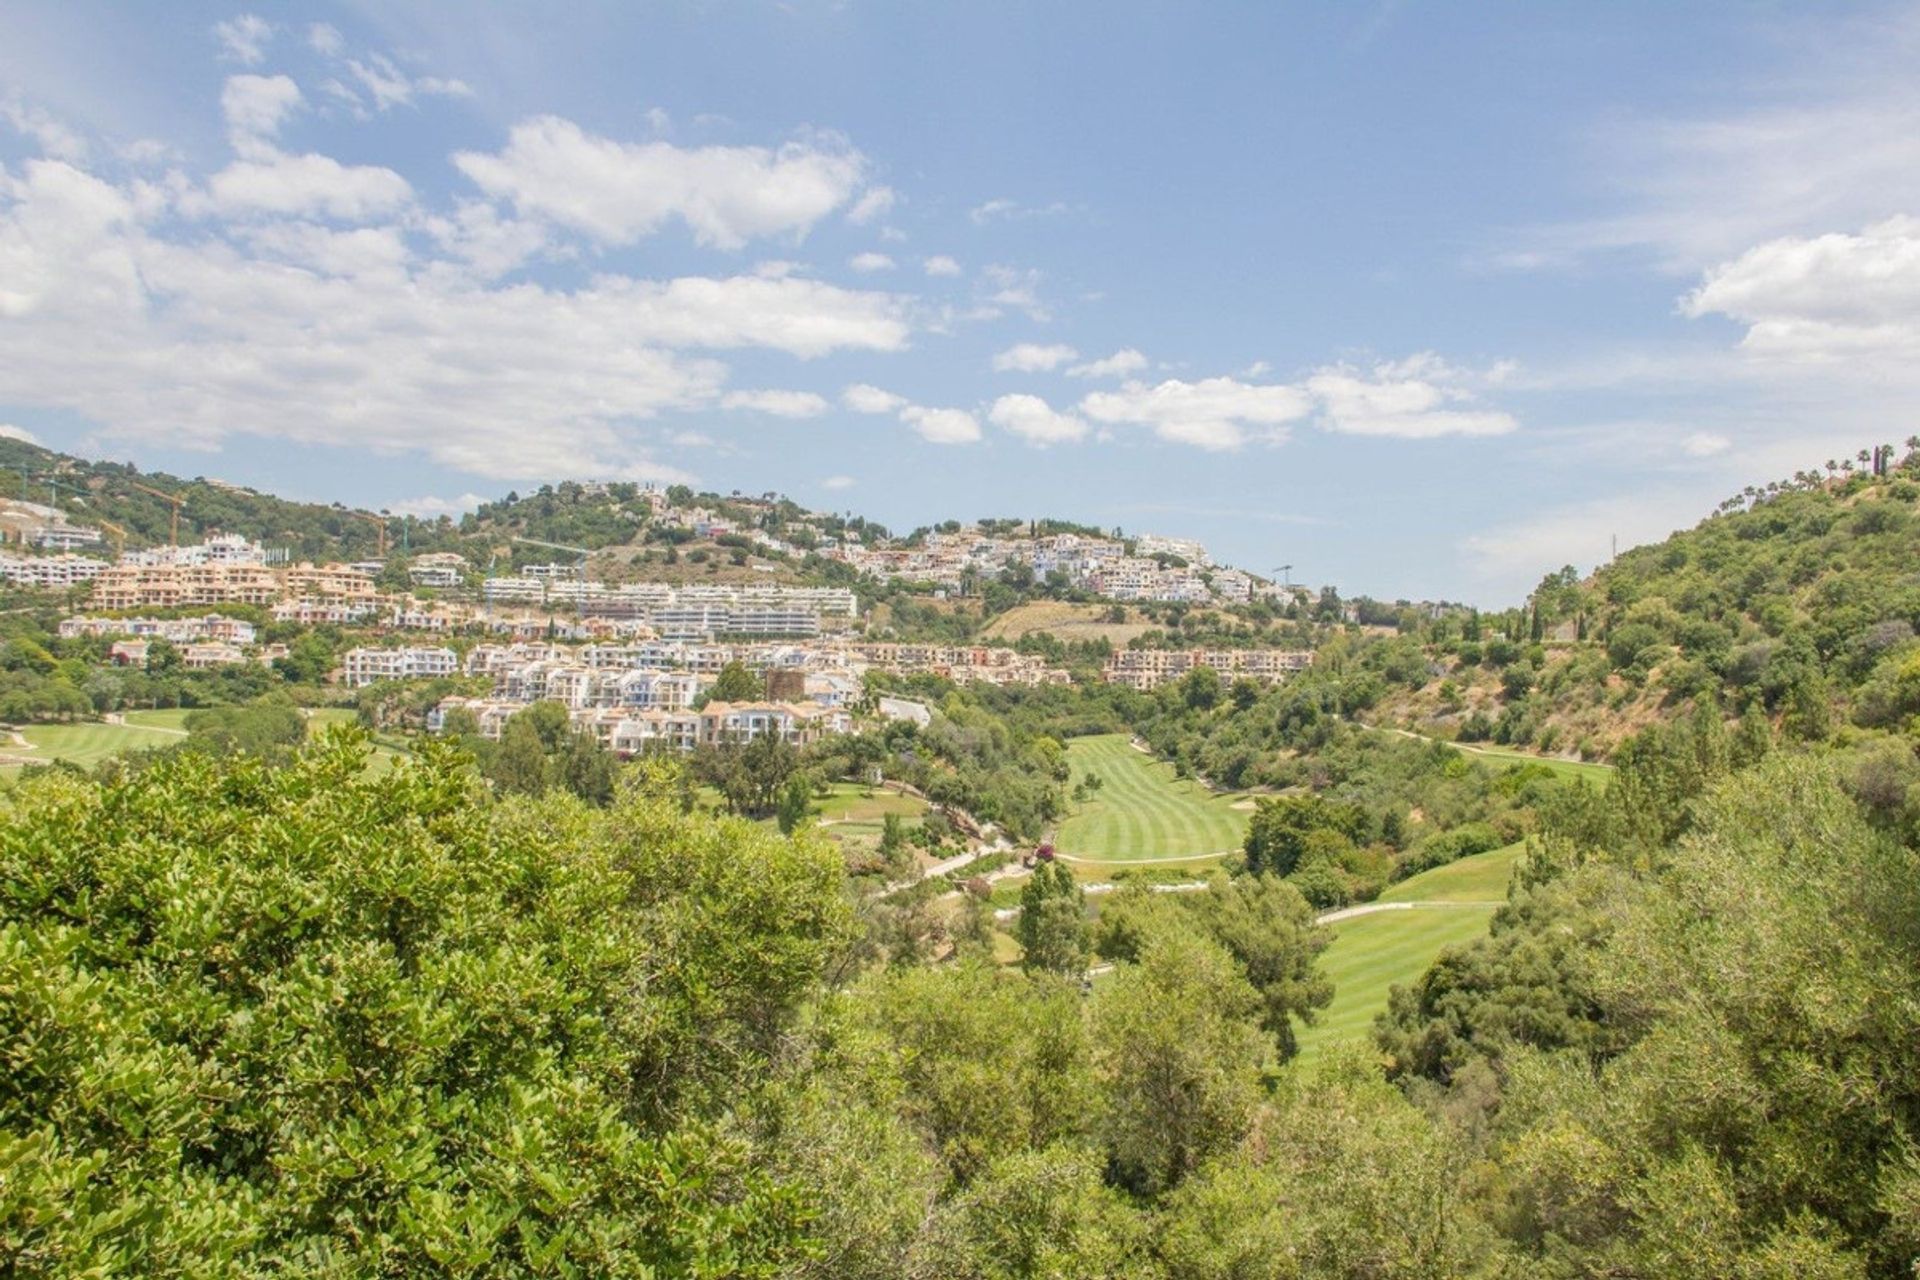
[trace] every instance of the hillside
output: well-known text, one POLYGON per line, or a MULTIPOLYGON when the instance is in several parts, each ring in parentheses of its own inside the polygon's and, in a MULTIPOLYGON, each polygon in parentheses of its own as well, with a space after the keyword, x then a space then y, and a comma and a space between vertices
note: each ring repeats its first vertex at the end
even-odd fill
POLYGON ((1552 752, 1604 757, 1634 731, 1709 699, 1730 715, 1753 714, 1798 737, 1820 739, 1847 722, 1866 728, 1898 727, 1920 708, 1920 519, 1920 455, 1910 451, 1879 476, 1866 469, 1810 472, 1739 495, 1695 527, 1630 551, 1581 582, 1569 570, 1547 576, 1523 608, 1500 618, 1450 617, 1365 655, 1382 679, 1369 719, 1461 741, 1490 740, 1552 752))

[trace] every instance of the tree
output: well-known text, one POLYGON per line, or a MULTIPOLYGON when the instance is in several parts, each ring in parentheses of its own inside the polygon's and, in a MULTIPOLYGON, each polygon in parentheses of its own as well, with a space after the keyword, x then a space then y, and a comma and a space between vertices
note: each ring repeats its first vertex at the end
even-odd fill
POLYGON ((1154 1197, 1175 1187, 1210 1158, 1230 1150, 1246 1130, 1259 1097, 1258 1074, 1271 1051, 1256 1021, 1260 1000, 1227 953, 1212 940, 1189 934, 1165 933, 1148 940, 1137 963, 1123 963, 1095 992, 1093 1011, 1095 1068, 1107 1098, 1102 1133, 1116 1180, 1137 1194, 1154 1197))
POLYGON ((741 661, 735 660, 727 663, 707 692, 710 701, 723 702, 743 702, 760 700, 765 696, 763 684, 741 661))
POLYGON ((251 1276, 297 1269, 353 1279, 400 1275, 785 1276, 810 1253, 810 1191, 763 1168, 743 1139, 708 1120, 765 1087, 763 1066, 846 937, 837 856, 822 844, 679 815, 667 801, 633 791, 608 815, 564 799, 495 802, 465 774, 455 751, 426 742, 418 763, 370 776, 361 739, 311 746, 283 769, 183 752, 107 783, 56 775, 27 780, 0 801, 0 910, 11 946, 5 965, 6 1250, 9 1268, 35 1274, 251 1276))
POLYGON ((810 806, 810 789, 805 778, 796 773, 788 779, 781 791, 776 817, 779 829, 783 834, 791 834, 807 817, 810 806))
POLYGON ((1188 708, 1198 710, 1210 710, 1219 703, 1222 695, 1222 685, 1219 675, 1211 667, 1197 666, 1182 676, 1179 687, 1180 697, 1188 708))
POLYGON ((1089 946, 1084 894, 1065 863, 1049 860, 1037 865, 1022 893, 1021 910, 1015 934, 1023 949, 1022 966, 1030 972, 1048 972, 1077 976, 1086 970, 1089 946))
POLYGON ((528 710, 508 718, 498 745, 487 764, 487 775, 504 793, 537 796, 545 792, 548 783, 547 754, 539 730, 528 710))
POLYGON ((1258 803, 1243 845, 1249 874, 1269 873, 1280 878, 1289 875, 1299 866, 1310 848, 1309 837, 1317 832, 1330 833, 1354 844, 1363 839, 1368 824, 1365 811, 1355 804, 1330 801, 1316 795, 1263 798, 1258 803))

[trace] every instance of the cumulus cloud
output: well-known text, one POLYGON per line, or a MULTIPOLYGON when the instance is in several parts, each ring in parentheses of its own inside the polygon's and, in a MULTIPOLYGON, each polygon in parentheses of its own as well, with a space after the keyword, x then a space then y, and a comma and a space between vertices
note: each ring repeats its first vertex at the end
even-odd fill
POLYGON ((1065 371, 1070 377, 1087 378, 1123 377, 1144 370, 1149 362, 1140 351, 1130 348, 1124 348, 1107 357, 1072 366, 1065 371))
POLYGON ((765 389, 727 392, 720 400, 721 407, 727 409, 744 409, 782 418, 799 419, 818 417, 827 412, 829 405, 825 399, 814 393, 790 390, 765 389))
POLYGON ((1330 431, 1355 435, 1421 439, 1449 436, 1495 436, 1515 431, 1519 423, 1506 412, 1475 407, 1464 374, 1429 353, 1396 362, 1381 362, 1364 371, 1343 365, 1322 369, 1306 379, 1305 388, 1319 403, 1321 425, 1330 431))
POLYGON ((961 409, 933 408, 913 404, 904 397, 868 384, 853 384, 843 390, 840 403, 854 412, 871 415, 892 415, 913 428, 923 439, 940 444, 970 444, 980 440, 982 433, 978 422, 971 413, 961 409))
POLYGON ((947 255, 933 255, 923 260, 924 272, 930 277, 940 277, 949 278, 958 277, 963 274, 962 268, 956 259, 947 255))
POLYGON ((224 59, 246 65, 255 65, 264 60, 266 46, 274 34, 272 25, 254 14, 241 14, 229 20, 216 23, 212 30, 224 59))
POLYGON ((502 151, 455 153, 454 164, 489 196, 510 201, 523 215, 540 217, 587 234, 605 244, 628 244, 659 231, 672 218, 686 223, 699 243, 734 250, 756 237, 805 234, 817 221, 849 201, 862 184, 867 164, 858 152, 831 140, 789 143, 777 149, 744 146, 683 149, 663 141, 625 143, 589 134, 571 121, 543 115, 514 126, 502 151))
MULTIPOLYGON (((72 164, 42 158, 0 173, 0 400, 70 414, 93 425, 103 439, 206 449, 246 435, 355 450, 369 458, 413 452, 473 474, 513 480, 584 474, 641 478, 680 476, 649 458, 640 425, 667 413, 697 412, 721 405, 729 372, 713 352, 762 348, 805 358, 843 350, 890 351, 904 346, 910 331, 901 299, 797 278, 691 276, 657 281, 608 271, 574 287, 489 283, 492 271, 538 248, 540 239, 483 204, 426 214, 398 173, 311 156, 284 156, 267 143, 199 186, 187 175, 166 184, 108 180, 72 164)), ((231 101, 231 118, 260 140, 283 115, 288 95, 268 93, 260 76, 231 101)))
POLYGON ((854 255, 849 261, 849 265, 855 272, 868 273, 891 270, 896 266, 894 259, 883 253, 869 251, 854 255))
POLYGON ((7 439, 34 445, 41 444, 40 440, 31 432, 16 425, 5 423, 0 423, 0 439, 7 439))
POLYGON ((344 165, 330 156, 314 153, 291 155, 257 147, 253 155, 228 166, 209 180, 205 199, 185 202, 186 211, 231 214, 321 215, 356 222, 396 211, 412 201, 412 187, 395 171, 379 166, 344 165))
POLYGON ((992 362, 993 370, 1004 372, 1040 372, 1049 371, 1076 357, 1077 353, 1073 347, 1062 344, 1045 345, 1030 343, 1022 343, 994 355, 992 362))
POLYGON ((1727 436, 1715 433, 1703 432, 1696 432, 1688 435, 1679 442, 1681 451, 1690 457, 1703 458, 1715 456, 1726 452, 1731 446, 1731 441, 1727 436))
POLYGON ((820 487, 825 490, 832 491, 842 491, 854 487, 856 482, 853 477, 842 474, 827 477, 820 482, 820 487))
POLYGON ((987 417, 992 423, 1036 445, 1046 445, 1077 441, 1085 437, 1089 429, 1087 423, 1077 416, 1056 411, 1042 398, 1025 393, 1000 396, 991 407, 987 417))
POLYGON ((865 414, 882 414, 895 413, 908 403, 904 397, 867 384, 854 384, 844 390, 841 398, 844 405, 853 411, 865 414))
POLYGON ((1275 443, 1286 439, 1288 425, 1310 415, 1314 406, 1311 395, 1294 386, 1248 384, 1232 378, 1219 377, 1193 382, 1171 379, 1152 385, 1136 381, 1126 382, 1118 391, 1092 392, 1080 404, 1081 412, 1096 422, 1147 426, 1160 439, 1213 451, 1237 450, 1251 438, 1275 443))
POLYGON ((1920 217, 1902 216, 1879 221, 1859 232, 1778 238, 1758 245, 1707 272, 1701 284, 1681 301, 1681 310, 1690 317, 1722 314, 1746 326, 1741 346, 1755 355, 1815 361, 1882 356, 1907 358, 1920 351, 1920 217))
POLYGON ((223 87, 221 103, 231 145, 240 155, 256 157, 273 154, 273 143, 283 121, 302 101, 301 91, 293 80, 283 75, 269 77, 250 74, 230 76, 223 87))
POLYGON ((964 410, 951 408, 932 408, 915 405, 909 405, 900 411, 901 420, 909 424, 924 439, 935 444, 970 444, 978 442, 982 436, 981 428, 973 414, 964 410))

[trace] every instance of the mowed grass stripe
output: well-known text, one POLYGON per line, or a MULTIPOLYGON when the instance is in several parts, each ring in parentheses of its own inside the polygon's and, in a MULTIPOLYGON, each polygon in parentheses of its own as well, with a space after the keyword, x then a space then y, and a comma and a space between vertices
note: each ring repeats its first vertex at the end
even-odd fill
POLYGON ((1335 940, 1320 957, 1320 969, 1335 983, 1335 998, 1313 1027, 1299 1029, 1299 1040, 1304 1054, 1329 1044, 1370 1038, 1374 1018, 1386 1010, 1391 987, 1415 983, 1446 947, 1462 945, 1483 935, 1498 903, 1505 900, 1514 867, 1525 848, 1523 841, 1418 874, 1387 889, 1380 902, 1441 903, 1354 917, 1331 925, 1335 940))
POLYGON ((1238 797, 1213 794, 1196 781, 1176 779, 1170 766, 1134 749, 1125 735, 1101 735, 1070 740, 1067 754, 1074 784, 1091 774, 1097 774, 1104 784, 1085 803, 1076 805, 1057 832, 1056 842, 1063 852, 1077 857, 1120 861, 1218 852, 1239 847, 1244 837, 1249 814, 1231 807, 1238 797))
POLYGON ((1319 959, 1320 970, 1335 983, 1334 999, 1312 1026, 1296 1028, 1303 1057, 1332 1044, 1369 1040, 1375 1017, 1386 1010, 1392 986, 1414 984, 1447 947, 1462 945, 1484 935, 1496 906, 1445 905, 1386 911, 1352 918, 1330 926, 1335 938, 1319 959))

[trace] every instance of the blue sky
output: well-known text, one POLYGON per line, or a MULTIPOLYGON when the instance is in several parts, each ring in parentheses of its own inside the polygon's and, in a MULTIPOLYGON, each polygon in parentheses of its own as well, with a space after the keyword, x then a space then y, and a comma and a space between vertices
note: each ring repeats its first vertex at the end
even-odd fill
POLYGON ((311 498, 426 513, 563 477, 630 477, 790 495, 903 526, 955 517, 1046 514, 1204 539, 1226 560, 1356 592, 1510 602, 1547 570, 1688 525, 1730 492, 1913 430, 1920 360, 1920 13, 1909 7, 1712 5, 818 4, 569 5, 564 21, 530 7, 12 4, 0 18, 0 424, 54 446, 311 498))

